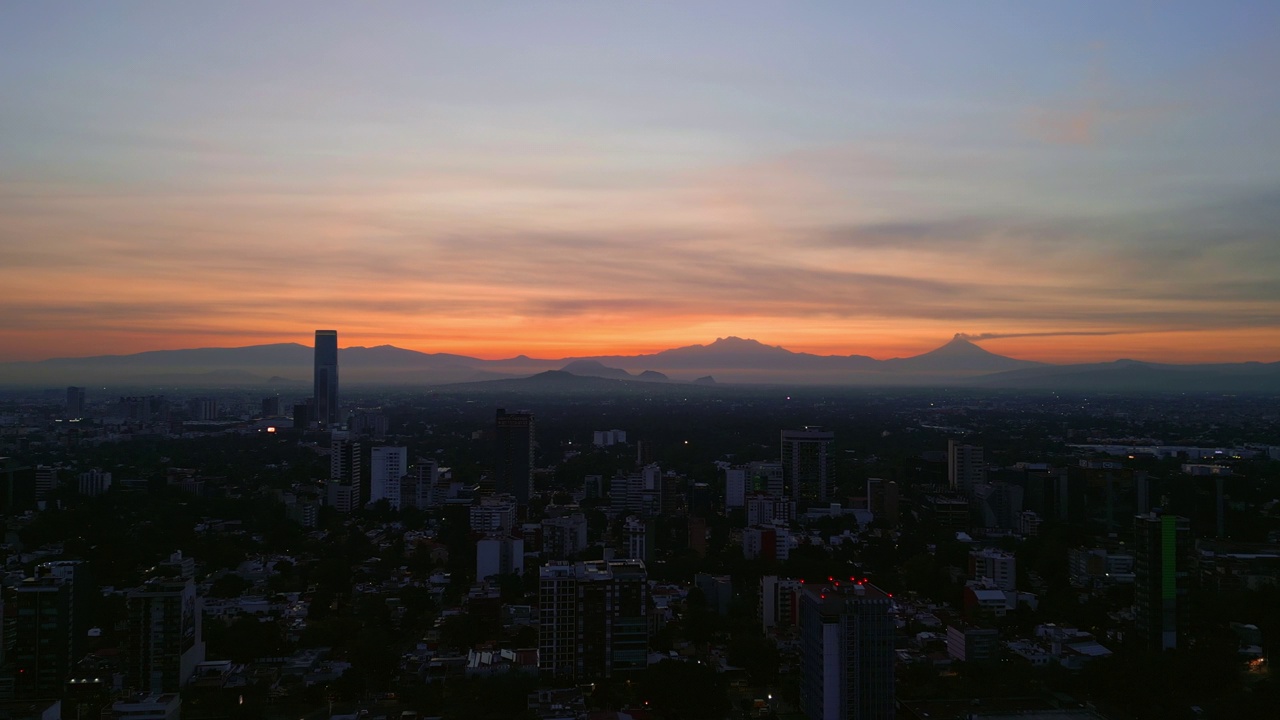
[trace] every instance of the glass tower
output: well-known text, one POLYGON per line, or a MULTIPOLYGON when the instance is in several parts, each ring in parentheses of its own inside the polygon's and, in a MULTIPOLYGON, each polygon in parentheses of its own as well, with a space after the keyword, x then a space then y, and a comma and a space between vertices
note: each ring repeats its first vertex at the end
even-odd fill
POLYGON ((338 363, 337 330, 317 330, 315 334, 314 355, 314 390, 313 395, 314 419, 319 422, 322 428, 331 428, 339 423, 338 416, 338 363))

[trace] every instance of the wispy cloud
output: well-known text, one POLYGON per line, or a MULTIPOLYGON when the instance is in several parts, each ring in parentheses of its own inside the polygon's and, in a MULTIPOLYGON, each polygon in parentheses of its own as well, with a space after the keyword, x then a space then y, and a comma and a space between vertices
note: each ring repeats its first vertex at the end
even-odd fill
POLYGON ((1132 88, 1120 88, 1111 77, 1106 63, 1107 45, 1096 42, 1089 46, 1089 59, 1076 86, 1064 91, 1048 104, 1028 108, 1023 126, 1031 136, 1048 143, 1073 146, 1090 146, 1096 144, 1107 133, 1140 133, 1148 131, 1156 124, 1168 119, 1178 109, 1174 103, 1147 105, 1135 100, 1132 88))
POLYGON ((987 340, 1038 337, 1077 337, 1100 336, 1129 335, 1139 331, 1048 331, 1001 333, 981 333, 977 334, 963 333, 956 333, 954 337, 976 342, 987 340))

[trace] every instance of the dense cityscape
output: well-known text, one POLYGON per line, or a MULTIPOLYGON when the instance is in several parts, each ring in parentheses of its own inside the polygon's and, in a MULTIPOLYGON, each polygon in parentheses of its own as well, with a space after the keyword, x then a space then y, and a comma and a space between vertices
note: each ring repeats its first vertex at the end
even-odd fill
POLYGON ((1280 702, 1270 664, 1280 640, 1280 416, 1275 396, 1207 393, 1081 395, 966 389, 644 383, 553 373, 528 378, 419 388, 339 385, 338 333, 317 331, 311 392, 218 388, 119 396, 88 387, 6 390, 0 403, 0 450, 5 550, 3 655, 0 696, 10 718, 397 718, 1031 718, 1056 719, 1266 717, 1280 702))

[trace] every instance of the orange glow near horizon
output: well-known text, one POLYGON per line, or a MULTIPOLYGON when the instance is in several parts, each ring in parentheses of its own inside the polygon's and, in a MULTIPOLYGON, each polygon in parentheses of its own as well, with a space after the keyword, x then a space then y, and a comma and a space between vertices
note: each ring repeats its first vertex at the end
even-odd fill
MULTIPOLYGON (((518 335, 505 326, 494 340, 475 330, 450 333, 448 327, 433 335, 413 336, 406 334, 347 330, 342 324, 320 323, 315 327, 338 327, 340 347, 391 345, 426 353, 449 353, 489 360, 507 359, 521 354, 540 359, 649 354, 687 345, 709 344, 721 337, 738 336, 800 352, 822 355, 864 355, 879 359, 914 356, 935 349, 952 338, 930 327, 920 331, 900 330, 897 334, 858 332, 859 343, 837 344, 807 333, 759 332, 731 329, 728 323, 710 327, 710 323, 682 332, 674 332, 660 321, 635 332, 608 331, 550 338, 536 326, 518 335)), ((1069 336, 1000 338, 976 341, 985 350, 1010 357, 1059 364, 1113 361, 1120 358, 1177 363, 1280 361, 1280 335, 1270 330, 1124 333, 1094 337, 1069 336)), ((144 351, 289 343, 311 346, 314 331, 280 332, 267 329, 242 334, 229 330, 159 332, 83 332, 72 338, 57 330, 32 331, 19 338, 10 333, 0 336, 7 351, 2 361, 35 361, 49 358, 131 354, 144 351), (42 348, 40 355, 13 353, 13 347, 42 348)))
POLYGON ((8 296, 0 327, 0 361, 128 353, 150 350, 311 341, 311 328, 337 328, 342 346, 389 344, 425 352, 448 352, 484 358, 634 355, 738 335, 799 352, 891 358, 927 353, 960 332, 1008 335, 980 342, 992 352, 1043 362, 1106 361, 1124 357, 1169 362, 1280 361, 1280 335, 1267 268, 1223 253, 1197 265, 1194 279, 1183 281, 1176 266, 1163 275, 1147 272, 1148 257, 1115 255, 1110 241, 1131 231, 1120 221, 1099 238, 1096 230, 962 222, 885 225, 876 211, 855 206, 816 229, 807 224, 834 212, 839 197, 808 155, 679 175, 670 187, 574 194, 563 189, 515 186, 505 177, 451 187, 446 176, 394 176, 340 193, 326 188, 295 194, 213 193, 195 196, 15 187, 9 200, 0 192, 5 231, 44 242, 0 247, 0 286, 8 296))

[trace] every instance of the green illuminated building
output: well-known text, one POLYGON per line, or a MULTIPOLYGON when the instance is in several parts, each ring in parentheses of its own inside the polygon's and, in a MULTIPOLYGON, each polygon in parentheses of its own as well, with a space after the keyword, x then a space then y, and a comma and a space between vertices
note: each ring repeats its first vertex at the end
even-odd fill
POLYGON ((1189 623, 1188 590, 1188 564, 1191 545, 1189 519, 1182 517, 1155 512, 1136 516, 1134 520, 1135 596, 1136 634, 1147 647, 1154 650, 1176 649, 1184 645, 1189 623))

